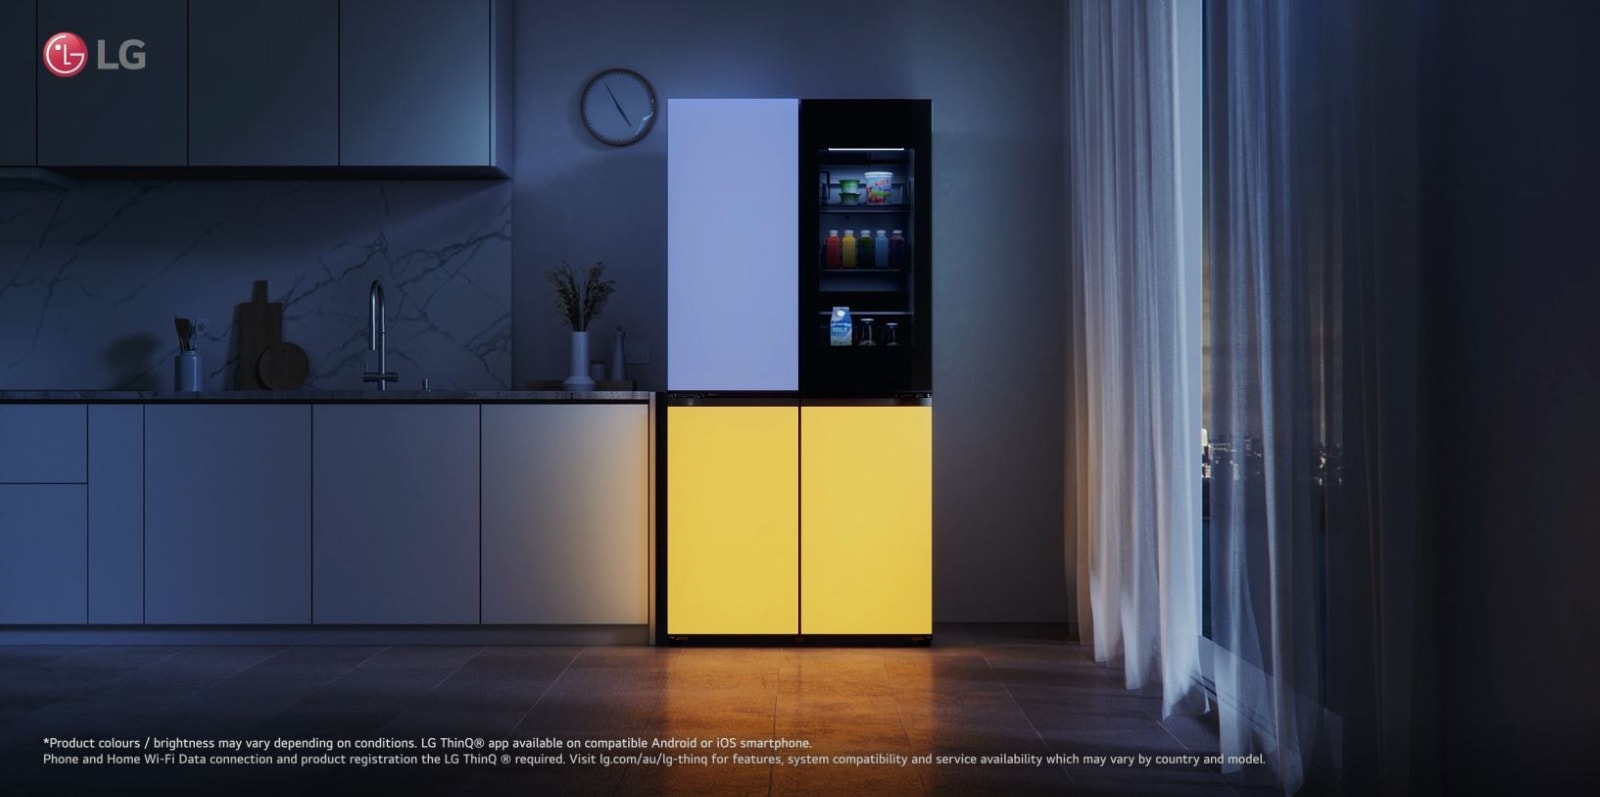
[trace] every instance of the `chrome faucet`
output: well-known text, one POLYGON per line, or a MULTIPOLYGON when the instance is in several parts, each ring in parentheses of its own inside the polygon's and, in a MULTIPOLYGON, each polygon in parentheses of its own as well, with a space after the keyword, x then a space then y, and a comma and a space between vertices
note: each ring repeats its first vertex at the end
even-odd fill
POLYGON ((363 372, 363 382, 377 382, 379 391, 385 391, 388 382, 398 382, 398 373, 387 370, 386 359, 386 311, 384 291, 380 280, 373 280, 369 290, 369 351, 376 351, 378 355, 378 370, 363 372))

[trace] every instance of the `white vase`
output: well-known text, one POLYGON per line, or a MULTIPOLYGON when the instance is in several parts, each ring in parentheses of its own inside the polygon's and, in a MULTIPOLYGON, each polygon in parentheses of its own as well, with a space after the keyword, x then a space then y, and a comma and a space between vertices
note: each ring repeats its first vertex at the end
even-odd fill
POLYGON ((571 335, 569 375, 563 382, 564 389, 568 391, 593 391, 597 385, 589 374, 589 343, 587 331, 573 331, 571 335))

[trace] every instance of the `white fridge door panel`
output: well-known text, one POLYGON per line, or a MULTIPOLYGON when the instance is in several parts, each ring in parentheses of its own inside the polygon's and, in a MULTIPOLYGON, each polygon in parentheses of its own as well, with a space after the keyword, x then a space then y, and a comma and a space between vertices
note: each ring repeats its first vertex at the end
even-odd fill
POLYGON ((798 283, 797 264, 798 184, 798 99, 723 100, 668 99, 668 390, 798 390, 798 283))

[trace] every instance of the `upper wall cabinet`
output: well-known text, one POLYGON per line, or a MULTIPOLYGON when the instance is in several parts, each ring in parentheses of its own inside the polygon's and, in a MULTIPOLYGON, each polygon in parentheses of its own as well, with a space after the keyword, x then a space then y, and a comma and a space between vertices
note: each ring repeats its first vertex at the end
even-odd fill
POLYGON ((185 177, 187 168, 234 170, 238 176, 290 176, 280 169, 314 170, 314 176, 504 178, 512 169, 512 0, 0 0, 0 162, 0 166, 43 166, 82 176, 156 172, 163 177, 185 177))
POLYGON ((34 71, 38 56, 32 37, 35 27, 35 3, 31 0, 0 0, 0 107, 5 109, 4 120, 0 122, 0 167, 31 166, 36 165, 35 76, 34 71))
POLYGON ((340 0, 340 165, 375 167, 404 166, 437 167, 479 166, 510 171, 511 4, 505 0, 340 0))
POLYGON ((28 48, 36 58, 38 162, 42 166, 182 166, 187 163, 185 122, 187 65, 186 2, 182 0, 37 0, 37 47, 28 48))
POLYGON ((334 166, 338 164, 339 0, 189 0, 189 164, 193 166, 334 166))

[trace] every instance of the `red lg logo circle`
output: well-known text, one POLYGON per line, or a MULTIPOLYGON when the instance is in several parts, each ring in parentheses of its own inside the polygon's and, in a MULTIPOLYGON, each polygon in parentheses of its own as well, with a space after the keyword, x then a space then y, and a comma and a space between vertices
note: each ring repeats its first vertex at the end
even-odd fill
POLYGON ((62 32, 54 35, 46 41, 43 51, 44 64, 52 74, 64 78, 76 75, 86 66, 89 56, 86 44, 82 38, 70 32, 62 32))

